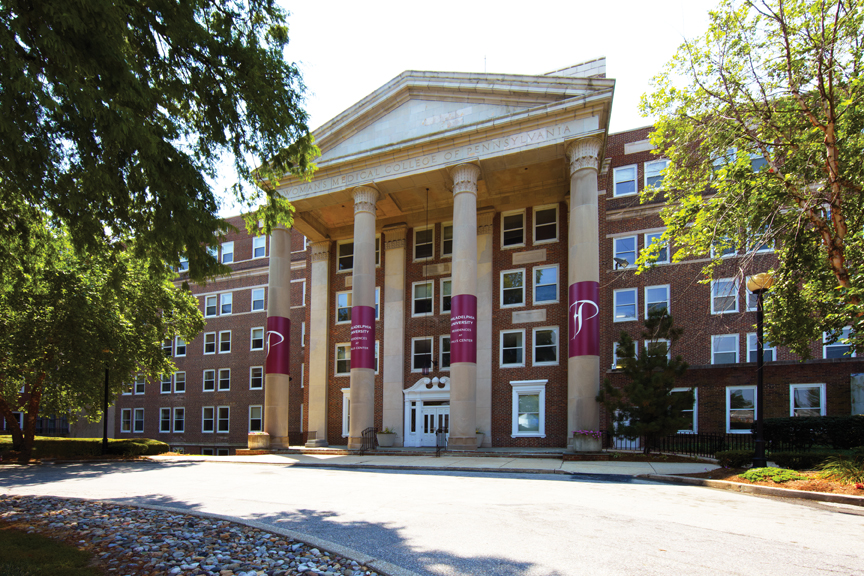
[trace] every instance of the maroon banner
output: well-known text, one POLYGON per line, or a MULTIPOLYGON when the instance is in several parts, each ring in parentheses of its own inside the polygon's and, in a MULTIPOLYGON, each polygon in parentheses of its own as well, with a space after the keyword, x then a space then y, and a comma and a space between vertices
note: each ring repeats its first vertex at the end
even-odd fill
POLYGON ((450 344, 451 364, 462 362, 476 363, 477 313, 477 297, 473 295, 462 294, 453 296, 451 300, 451 340, 450 344))
POLYGON ((370 306, 353 306, 351 314, 351 368, 364 368, 375 369, 375 308, 370 306))
POLYGON ((599 282, 585 281, 575 283, 569 286, 569 357, 590 355, 599 356, 599 307, 598 303, 599 289, 599 282))
POLYGON ((288 375, 290 371, 290 319, 284 317, 274 316, 267 317, 267 329, 265 334, 267 345, 267 352, 265 369, 267 374, 283 374, 288 375))

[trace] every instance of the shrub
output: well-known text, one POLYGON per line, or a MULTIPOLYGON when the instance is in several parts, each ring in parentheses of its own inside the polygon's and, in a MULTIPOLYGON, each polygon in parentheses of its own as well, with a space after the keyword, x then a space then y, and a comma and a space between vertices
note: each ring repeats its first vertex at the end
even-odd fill
POLYGON ((765 440, 780 445, 778 448, 792 447, 798 449, 807 449, 816 444, 824 444, 836 449, 848 449, 854 446, 864 445, 864 415, 851 415, 853 416, 809 417, 794 417, 765 419, 763 427, 765 440))
POLYGON ((742 478, 752 482, 756 482, 765 481, 769 479, 776 483, 782 483, 794 480, 802 480, 807 478, 792 470, 780 468, 764 467, 762 468, 754 468, 741 475, 742 478))
MULTIPOLYGON (((36 437, 34 444, 33 456, 40 459, 49 458, 72 459, 97 457, 101 456, 102 446, 102 438, 72 438, 36 437)), ((169 451, 169 445, 160 441, 143 438, 137 439, 109 439, 108 454, 129 457, 144 455, 157 455, 169 451)), ((2 443, 3 447, 11 447, 11 441, 2 443)))
POLYGON ((822 470, 822 476, 825 478, 847 484, 856 483, 854 484, 864 483, 864 456, 858 456, 851 458, 847 458, 843 456, 831 456, 818 467, 822 470))
POLYGON ((745 468, 751 465, 755 453, 751 450, 727 450, 717 452, 716 457, 720 465, 726 468, 745 468))
POLYGON ((797 470, 813 470, 817 468, 829 458, 837 455, 836 452, 815 451, 807 452, 800 452, 780 451, 770 453, 769 459, 776 463, 779 467, 797 470))

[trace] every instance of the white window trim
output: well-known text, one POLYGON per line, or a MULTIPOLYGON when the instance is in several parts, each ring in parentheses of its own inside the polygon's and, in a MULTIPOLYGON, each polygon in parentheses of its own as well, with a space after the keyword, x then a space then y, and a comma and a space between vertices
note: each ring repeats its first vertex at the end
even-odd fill
MULTIPOLYGON (((375 366, 374 374, 379 374, 380 360, 379 362, 380 354, 379 356, 380 351, 379 340, 375 340, 375 354, 374 358, 375 366)), ((302 373, 303 364, 301 364, 301 375, 302 373)), ((301 388, 302 386, 302 379, 301 381, 301 388)))
POLYGON ((264 385, 264 370, 263 366, 250 366, 249 371, 249 390, 262 390, 264 385), (261 371, 261 387, 253 387, 252 383, 253 379, 253 370, 260 369, 261 371))
MULTIPOLYGON (((292 253, 302 252, 306 250, 307 248, 308 243, 308 239, 303 235, 301 235, 302 241, 302 248, 298 250, 292 250, 292 253)), ((292 249, 293 247, 293 241, 292 243, 292 249)))
MULTIPOLYGON (((649 343, 659 343, 661 342, 666 344, 667 348, 667 355, 666 353, 667 360, 671 360, 671 340, 667 339, 658 338, 653 340, 643 340, 643 348, 647 353, 649 343)), ((638 344, 636 348, 638 356, 638 344)))
MULTIPOLYGON (((382 308, 380 300, 380 287, 376 286, 375 291, 375 321, 380 320, 380 312, 382 308)), ((304 325, 305 328, 305 322, 304 325)))
POLYGON ((172 425, 172 412, 171 408, 167 407, 163 407, 159 409, 159 433, 171 433, 172 425), (163 429, 163 424, 167 424, 167 429, 163 429), (167 411, 167 419, 163 418, 167 411))
POLYGON ((740 345, 739 334, 720 334, 720 335, 711 335, 711 364, 714 365, 736 364, 740 362, 740 345), (715 352, 716 354, 715 343, 716 339, 721 338, 726 338, 728 337, 733 337, 735 341, 735 361, 732 363, 721 363, 719 364, 715 363, 715 352))
POLYGON ((545 265, 532 268, 532 304, 535 306, 542 306, 559 303, 560 268, 558 264, 554 264, 552 265, 545 265), (537 287, 536 270, 554 269, 556 270, 555 293, 555 300, 545 300, 538 303, 537 298, 537 287))
POLYGON ((134 395, 142 395, 146 394, 146 378, 144 375, 138 374, 133 382, 133 391, 134 395), (138 391, 138 387, 139 375, 141 378, 142 384, 141 388, 141 392, 138 391))
MULTIPOLYGON (((448 334, 449 335, 443 335, 439 336, 439 359, 438 370, 448 372, 450 371, 450 367, 443 367, 443 348, 444 348, 443 344, 444 338, 449 339, 452 337, 448 334)), ((452 351, 451 353, 451 364, 452 362, 452 351)))
POLYGON ((206 369, 202 371, 202 392, 207 393, 216 391, 217 385, 217 378, 218 374, 216 369, 206 369), (213 388, 209 391, 205 386, 207 381, 206 374, 208 372, 213 372, 213 377, 212 381, 213 383, 213 388))
POLYGON ((235 262, 234 253, 234 241, 226 242, 221 244, 221 255, 220 262, 223 264, 229 264, 235 262), (225 258, 227 254, 231 254, 231 261, 226 263, 225 258))
POLYGON ((217 311, 219 316, 230 315, 233 313, 233 292, 227 292, 219 294, 219 307, 217 311), (225 303, 224 300, 230 300, 231 312, 227 312, 223 313, 223 307, 225 303))
POLYGON ((692 413, 693 417, 693 423, 692 430, 678 430, 678 434, 694 434, 698 433, 698 387, 694 387, 690 388, 686 387, 677 387, 670 390, 670 393, 679 392, 685 392, 692 390, 694 394, 694 401, 692 413))
MULTIPOLYGON (((835 342, 831 344, 825 344, 829 339, 829 332, 823 332, 822 343, 823 354, 822 355, 823 359, 827 359, 827 350, 829 347, 840 346, 848 346, 840 341, 844 338, 848 338, 851 334, 851 327, 848 326, 843 328, 840 338, 835 342)), ((842 359, 849 358, 856 358, 856 352, 852 351, 850 355, 841 357, 842 359)))
POLYGON ((350 343, 336 343, 334 349, 334 376, 342 377, 346 376, 350 376, 350 369, 351 347, 350 343), (344 347, 347 351, 348 371, 346 372, 338 372, 338 364, 339 360, 338 355, 338 351, 340 347, 344 347))
POLYGON ((380 269, 381 265, 381 234, 375 234, 375 267, 380 269))
POLYGON ((671 314, 671 287, 668 283, 664 285, 653 285, 644 287, 644 317, 647 319, 649 316, 649 311, 648 290, 654 288, 666 288, 666 297, 665 301, 667 314, 671 314))
POLYGON ((639 308, 638 299, 638 288, 626 288, 613 291, 613 323, 620 323, 638 321, 638 312, 639 308), (617 317, 618 297, 619 293, 623 293, 626 292, 632 292, 634 295, 634 317, 627 317, 619 320, 617 317))
MULTIPOLYGON (((718 258, 725 259, 732 258, 738 256, 739 249, 736 247, 734 247, 734 251, 727 254, 721 254, 718 258)), ((718 257, 716 248, 714 243, 712 243, 710 249, 710 256, 713 260, 718 257)))
MULTIPOLYGON (((613 189, 613 198, 633 196, 638 195, 639 191, 638 186, 638 163, 625 166, 621 166, 613 169, 613 175, 612 179, 613 189), (635 170, 633 180, 635 192, 618 193, 617 184, 617 173, 626 169, 630 169, 631 167, 635 170)), ((629 182, 631 180, 625 180, 629 182)))
MULTIPOLYGON (((647 232, 643 234, 643 250, 647 249, 653 242, 653 240, 649 239, 650 236, 654 236, 659 234, 662 235, 665 231, 653 232, 647 232)), ((670 257, 671 257, 669 244, 668 243, 664 245, 661 244, 661 250, 665 247, 666 251, 666 258, 663 260, 658 259, 652 263, 655 265, 660 264, 666 264, 670 263, 670 257)))
POLYGON ((256 288, 251 290, 251 296, 250 311, 254 313, 255 312, 266 312, 266 292, 265 288, 256 288), (254 306, 257 299, 255 297, 255 292, 260 292, 262 296, 260 300, 262 303, 262 307, 260 310, 256 310, 254 306))
POLYGON ((174 433, 185 433, 185 424, 186 420, 185 415, 185 407, 174 407, 172 413, 172 419, 171 426, 174 433), (177 415, 178 411, 183 411, 183 418, 182 422, 183 424, 182 428, 177 429, 177 415))
POLYGON ((558 242, 560 236, 559 215, 559 204, 551 204, 538 206, 532 208, 532 237, 533 245, 541 245, 558 242), (536 216, 538 211, 551 210, 549 209, 554 209, 555 213, 555 236, 553 239, 545 240, 537 240, 536 236, 537 224, 536 216))
POLYGON ((216 332, 204 332, 203 351, 203 355, 215 355, 218 350, 218 340, 216 332), (214 348, 212 352, 207 352, 206 348, 207 346, 207 336, 212 334, 214 342, 214 348))
POLYGON ((188 385, 188 382, 186 378, 186 371, 176 371, 174 374, 174 381, 173 385, 175 394, 185 394, 186 389, 188 385), (182 381, 184 386, 182 391, 177 391, 178 374, 183 374, 183 378, 182 381))
MULTIPOLYGON (((710 284, 710 297, 711 315, 717 315, 738 313, 739 309, 739 296, 740 288, 737 278, 719 278, 721 279, 712 280, 710 284), (724 281, 732 281, 734 284, 734 289, 729 295, 734 296, 734 308, 729 310, 718 311, 715 309, 715 285, 724 281)), ((724 298, 727 296, 719 295, 717 297, 724 298)))
POLYGON ((220 308, 219 307, 219 300, 218 295, 208 295, 204 297, 204 316, 208 318, 215 317, 219 315, 220 308), (209 302, 212 298, 215 302, 214 308, 215 312, 214 314, 208 314, 209 302))
POLYGON ((252 259, 261 259, 267 257, 267 235, 261 235, 253 237, 252 255, 252 259), (263 244, 264 252, 262 256, 255 256, 256 242, 260 240, 258 239, 263 240, 263 244))
POLYGON ((187 353, 188 344, 180 337, 176 335, 175 339, 174 344, 175 357, 185 357, 187 353), (179 342, 183 342, 182 346, 183 350, 182 354, 178 353, 177 351, 180 346, 179 342))
POLYGON ((440 281, 441 286, 439 293, 439 310, 440 314, 450 315, 452 310, 452 277, 445 278, 441 278, 440 281), (450 282, 451 290, 450 288, 451 306, 451 310, 444 310, 443 305, 443 300, 445 296, 443 288, 445 282, 450 282))
POLYGON ((160 394, 168 394, 172 393, 173 385, 173 379, 172 375, 168 375, 167 379, 160 376, 160 394), (166 383, 167 385, 167 392, 166 389, 166 383))
POLYGON ((201 432, 204 434, 211 434, 215 433, 216 427, 216 408, 213 406, 202 406, 201 411, 201 432), (207 409, 213 410, 213 415, 211 420, 213 424, 212 429, 208 431, 204 429, 205 416, 204 415, 207 409))
POLYGON ((730 430, 730 417, 731 413, 730 400, 730 391, 733 389, 749 389, 753 391, 754 400, 753 404, 754 422, 758 411, 758 397, 756 393, 756 386, 752 385, 738 385, 734 386, 727 386, 725 391, 726 399, 726 408, 725 412, 726 428, 726 434, 750 434, 751 430, 730 430))
POLYGON ((351 322, 351 303, 348 304, 348 306, 340 306, 340 296, 346 295, 349 298, 346 298, 346 302, 353 300, 352 294, 354 293, 350 290, 346 291, 341 291, 337 292, 334 299, 336 304, 335 315, 335 324, 339 325, 350 324, 351 322), (349 316, 348 320, 339 320, 339 309, 347 308, 349 311, 349 316))
POLYGON ((306 306, 306 278, 302 278, 298 279, 291 280, 291 284, 297 283, 301 284, 300 292, 301 292, 300 304, 294 304, 290 307, 293 309, 298 308, 302 308, 306 306))
POLYGON ((217 350, 218 354, 231 354, 231 330, 225 330, 223 331, 219 331, 217 342, 217 350), (223 352, 222 348, 222 334, 228 334, 228 350, 223 352))
POLYGON ((250 329, 250 351, 264 351, 264 344, 266 333, 264 327, 254 327, 250 329), (261 347, 257 348, 254 347, 254 334, 255 330, 261 330, 262 335, 261 340, 261 347))
MULTIPOLYGON (((448 226, 453 227, 453 221, 443 222, 441 225, 440 251, 440 259, 452 259, 452 250, 450 254, 445 254, 444 249, 445 236, 444 235, 444 228, 448 226)), ((451 237, 451 243, 452 241, 452 235, 451 237)))
POLYGON ((231 368, 219 368, 216 373, 216 391, 223 392, 230 391, 231 383, 231 368), (221 378, 223 370, 228 372, 228 388, 221 388, 222 376, 221 378))
POLYGON ((525 292, 526 278, 525 274, 527 270, 524 268, 518 269, 504 270, 500 272, 499 281, 499 308, 504 309, 522 307, 526 307, 526 296, 525 292), (512 274, 514 273, 521 273, 522 277, 522 284, 521 288, 522 298, 522 302, 518 304, 504 304, 503 296, 505 288, 503 279, 505 274, 512 274))
POLYGON ((301 321, 301 347, 305 347, 306 326, 306 325, 305 321, 301 321))
POLYGON ((798 384, 789 384, 789 395, 790 409, 789 416, 793 418, 795 409, 794 404, 794 390, 801 388, 809 388, 818 387, 820 391, 820 416, 827 416, 827 410, 826 383, 798 383, 798 384))
POLYGON ((349 426, 350 404, 350 388, 341 388, 342 396, 342 438, 348 438, 350 433, 349 426))
POLYGON ((349 273, 353 271, 353 260, 354 256, 352 251, 352 267, 345 269, 340 269, 339 264, 340 248, 342 245, 351 244, 353 245, 353 239, 338 241, 336 246, 335 257, 336 273, 339 274, 349 273))
POLYGON ((619 251, 617 246, 620 241, 632 239, 634 248, 632 252, 633 256, 632 261, 627 258, 628 264, 625 268, 618 267, 615 263, 615 269, 620 270, 632 269, 636 268, 636 259, 638 259, 639 252, 638 239, 638 235, 630 235, 626 236, 613 237, 613 257, 618 258, 619 251))
POLYGON ((133 410, 132 429, 132 433, 144 433, 145 424, 144 419, 144 408, 136 408, 133 410), (141 414, 141 418, 142 430, 136 430, 136 425, 138 421, 137 415, 140 413, 141 414))
POLYGON ((215 432, 218 434, 230 434, 230 406, 217 406, 214 416, 215 416, 215 432), (225 408, 228 412, 227 422, 228 424, 225 430, 220 430, 220 421, 222 420, 220 416, 220 411, 225 408))
POLYGON ((126 408, 121 410, 120 429, 120 433, 131 433, 133 425, 132 416, 132 409, 126 408), (129 415, 128 420, 128 426, 124 428, 124 417, 125 413, 129 415))
POLYGON ((548 380, 523 380, 521 381, 511 381, 510 384, 512 388, 512 404, 511 409, 512 415, 511 438, 524 437, 534 437, 545 438, 545 391, 548 380), (539 394, 539 432, 518 432, 518 396, 528 394, 539 394))
MULTIPOLYGON (((428 340, 430 343, 430 360, 434 361, 435 355, 434 348, 434 344, 435 338, 432 336, 423 336, 419 337, 413 337, 411 340, 411 346, 410 365, 412 373, 422 373, 422 369, 414 369, 415 346, 416 342, 420 340, 428 340)), ((432 370, 432 366, 430 366, 430 370, 432 370)))
POLYGON ((544 327, 537 327, 532 329, 532 366, 555 366, 559 365, 560 359, 560 343, 559 330, 558 326, 548 326, 544 327), (554 332, 555 336, 555 342, 556 360, 553 362, 536 362, 536 336, 537 332, 542 330, 550 330, 554 332))
POLYGON ((527 225, 525 213, 526 214, 525 208, 521 210, 515 210, 502 212, 500 216, 501 227, 500 236, 500 246, 502 250, 518 249, 526 246, 526 225, 527 225), (506 216, 516 215, 514 214, 522 214, 522 233, 523 239, 522 243, 505 246, 504 243, 504 235, 505 231, 504 226, 504 220, 506 216))
MULTIPOLYGON (((747 362, 751 362, 750 357, 750 352, 756 352, 758 357, 758 343, 757 334, 754 332, 750 332, 746 334, 747 352, 747 362), (751 349, 750 345, 751 335, 753 338, 753 343, 754 345, 751 349)), ((777 351, 776 346, 767 345, 770 343, 765 342, 763 345, 763 357, 765 351, 771 350, 773 353, 773 361, 777 361, 777 351)))
POLYGON ((248 416, 247 427, 249 432, 263 431, 263 427, 264 416, 263 405, 249 405, 248 412, 248 416), (253 408, 258 408, 261 412, 261 418, 260 416, 261 424, 261 430, 252 430, 251 425, 252 416, 252 412, 253 408))
POLYGON ((414 262, 427 262, 435 259, 435 225, 429 225, 427 226, 420 226, 413 229, 412 260, 414 262), (432 249, 432 254, 427 257, 417 257, 417 233, 426 231, 431 229, 432 237, 429 244, 432 249))
POLYGON ((434 280, 426 280, 412 283, 411 292, 411 317, 426 317, 434 315, 435 288, 435 284, 434 280), (427 284, 431 286, 430 300, 431 308, 430 312, 426 313, 415 313, 415 286, 424 284, 427 284))
MULTIPOLYGON (((643 168, 643 188, 647 188, 649 186, 648 181, 648 167, 655 164, 662 164, 664 165, 661 171, 667 167, 668 167, 668 159, 663 158, 645 162, 643 168)), ((663 189, 662 184, 655 189, 663 189)))
POLYGON ((525 365, 527 353, 526 348, 525 333, 525 329, 508 329, 499 331, 499 368, 504 369, 524 367, 525 365), (517 364, 505 364, 503 359, 504 351, 504 346, 503 342, 505 334, 510 334, 512 333, 520 333, 522 337, 522 362, 517 364))

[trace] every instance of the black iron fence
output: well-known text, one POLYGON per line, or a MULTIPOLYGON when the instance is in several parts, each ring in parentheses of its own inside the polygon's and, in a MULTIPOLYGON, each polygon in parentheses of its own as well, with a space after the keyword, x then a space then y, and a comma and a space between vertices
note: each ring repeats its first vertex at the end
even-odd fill
MULTIPOLYGON (((603 448, 609 450, 629 450, 644 451, 646 444, 650 444, 650 451, 701 457, 715 457, 716 453, 727 450, 753 450, 755 446, 755 436, 751 434, 735 434, 685 433, 651 438, 641 437, 630 439, 616 434, 612 431, 606 429, 603 433, 603 448)), ((766 442, 766 451, 807 451, 802 446, 779 442, 766 442)))
POLYGON ((377 428, 369 427, 364 429, 362 433, 362 444, 360 454, 362 454, 370 450, 374 450, 377 445, 377 428))

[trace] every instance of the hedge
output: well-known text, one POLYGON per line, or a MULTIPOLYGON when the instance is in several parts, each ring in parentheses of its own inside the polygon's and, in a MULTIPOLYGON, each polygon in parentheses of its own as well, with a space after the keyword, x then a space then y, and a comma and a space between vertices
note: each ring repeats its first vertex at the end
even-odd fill
MULTIPOLYGON (((830 457, 851 455, 864 455, 864 446, 851 451, 825 450, 805 452, 795 451, 772 451, 766 454, 767 460, 771 461, 781 468, 796 470, 815 470, 830 457)), ((746 468, 751 466, 754 455, 754 450, 728 450, 715 453, 719 465, 728 468, 746 468)))
MULTIPOLYGON (((102 448, 102 438, 67 438, 41 437, 37 436, 34 442, 33 458, 59 458, 63 459, 101 456, 102 448)), ((143 438, 137 439, 109 439, 108 450, 109 455, 128 457, 162 454, 169 451, 169 445, 160 441, 143 438)), ((0 453, 12 449, 11 436, 0 436, 0 453)))
POLYGON ((837 449, 848 449, 858 446, 864 446, 864 415, 854 415, 850 416, 794 417, 765 419, 763 427, 765 442, 779 444, 778 448, 808 449, 815 445, 822 445, 837 449))

